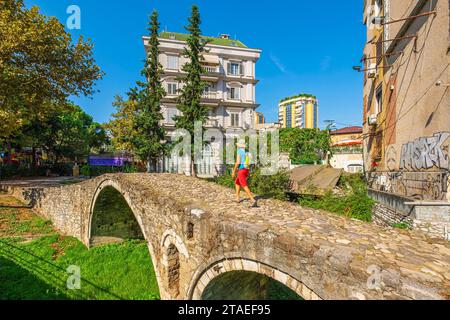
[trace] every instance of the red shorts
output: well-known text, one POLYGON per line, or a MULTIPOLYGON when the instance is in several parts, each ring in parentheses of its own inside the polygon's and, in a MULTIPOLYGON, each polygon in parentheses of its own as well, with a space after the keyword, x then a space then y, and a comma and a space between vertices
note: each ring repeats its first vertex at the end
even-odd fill
POLYGON ((249 173, 249 170, 245 168, 240 170, 239 169, 237 176, 237 180, 236 178, 235 184, 242 187, 247 187, 248 185, 247 181, 249 173))

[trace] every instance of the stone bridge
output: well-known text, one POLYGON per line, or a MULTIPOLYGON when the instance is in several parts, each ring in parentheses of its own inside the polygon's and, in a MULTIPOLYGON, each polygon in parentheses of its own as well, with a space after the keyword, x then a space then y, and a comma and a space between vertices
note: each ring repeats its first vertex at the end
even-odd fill
POLYGON ((284 284, 305 299, 448 299, 450 295, 450 247, 447 241, 431 239, 417 232, 385 228, 319 211, 305 208, 295 204, 269 199, 261 199, 259 208, 251 210, 246 202, 239 204, 234 201, 232 191, 210 182, 180 175, 160 174, 110 174, 72 185, 45 187, 9 187, 10 192, 31 204, 39 214, 50 220, 61 233, 79 238, 86 246, 90 245, 94 227, 92 223, 94 208, 99 195, 107 188, 113 188, 121 194, 131 209, 147 243, 156 273, 162 299, 201 299, 205 289, 212 280, 225 273, 240 270, 250 271, 266 275, 284 284))

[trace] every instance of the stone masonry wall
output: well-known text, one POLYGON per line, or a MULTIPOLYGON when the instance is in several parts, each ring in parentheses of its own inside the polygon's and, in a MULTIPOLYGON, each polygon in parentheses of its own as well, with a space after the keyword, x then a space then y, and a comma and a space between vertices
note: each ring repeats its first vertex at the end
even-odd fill
POLYGON ((372 221, 376 224, 381 226, 388 227, 398 223, 404 223, 412 227, 412 220, 409 215, 410 214, 405 214, 401 212, 376 202, 372 211, 372 221))
POLYGON ((412 199, 392 194, 371 189, 369 189, 368 192, 369 196, 375 200, 376 202, 373 208, 372 213, 373 222, 378 225, 386 227, 391 226, 397 223, 405 223, 412 227, 412 222, 414 218, 413 213, 413 208, 410 206, 404 204, 412 199))
POLYGON ((433 237, 439 238, 443 238, 450 241, 450 204, 446 205, 439 205, 435 204, 429 205, 422 205, 418 204, 414 209, 415 214, 415 218, 413 222, 413 228, 421 231, 433 237))
POLYGON ((386 192, 370 189, 369 188, 368 193, 376 202, 373 208, 372 215, 374 223, 381 226, 391 226, 397 223, 405 223, 414 229, 422 232, 431 237, 449 240, 450 222, 450 203, 445 201, 420 201, 386 192))
POLYGON ((296 204, 270 199, 261 199, 259 208, 250 210, 248 202, 236 203, 233 196, 233 191, 213 183, 181 175, 161 174, 111 174, 86 181, 76 185, 47 188, 17 189, 10 190, 16 195, 30 202, 41 215, 52 220, 57 228, 67 235, 74 236, 89 245, 90 211, 103 187, 113 187, 121 193, 133 212, 144 234, 155 269, 162 299, 198 299, 209 282, 219 275, 229 271, 242 270, 258 272, 270 276, 284 284, 306 299, 448 299, 450 290, 450 246, 448 241, 431 239, 418 232, 385 228, 320 211, 304 208, 296 204))
POLYGON ((76 185, 44 188, 20 188, 14 187, 8 188, 10 193, 33 207, 42 217, 52 221, 55 228, 64 235, 72 236, 79 239, 83 239, 86 225, 85 218, 88 214, 89 208, 96 185, 85 183, 76 185))

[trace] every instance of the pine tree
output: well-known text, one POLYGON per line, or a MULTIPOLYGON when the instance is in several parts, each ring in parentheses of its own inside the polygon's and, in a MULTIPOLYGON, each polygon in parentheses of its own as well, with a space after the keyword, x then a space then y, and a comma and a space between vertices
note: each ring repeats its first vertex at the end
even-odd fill
POLYGON ((163 74, 163 69, 159 61, 159 46, 158 33, 159 29, 158 14, 156 10, 154 10, 151 17, 148 30, 150 32, 147 57, 146 56, 145 66, 141 74, 146 78, 146 82, 137 82, 138 86, 138 90, 132 90, 129 94, 129 99, 137 102, 137 111, 133 122, 134 132, 132 139, 134 150, 141 160, 147 162, 147 171, 150 172, 152 164, 156 164, 156 160, 164 154, 165 147, 163 141, 165 138, 165 129, 160 123, 163 118, 160 103, 162 98, 166 95, 161 82, 161 78, 163 74))
POLYGON ((205 51, 205 47, 207 43, 205 39, 201 37, 201 32, 200 27, 201 21, 199 11, 197 6, 193 5, 192 8, 191 16, 188 20, 189 24, 185 29, 190 32, 187 41, 187 45, 183 52, 183 56, 189 59, 189 62, 185 63, 181 69, 187 74, 179 78, 182 84, 177 108, 182 112, 182 115, 174 117, 175 123, 177 128, 184 129, 190 133, 191 137, 191 174, 195 177, 194 150, 194 125, 198 120, 202 125, 206 122, 208 115, 208 111, 207 107, 201 104, 201 99, 206 83, 200 78, 203 72, 203 68, 201 64, 202 55, 205 51))

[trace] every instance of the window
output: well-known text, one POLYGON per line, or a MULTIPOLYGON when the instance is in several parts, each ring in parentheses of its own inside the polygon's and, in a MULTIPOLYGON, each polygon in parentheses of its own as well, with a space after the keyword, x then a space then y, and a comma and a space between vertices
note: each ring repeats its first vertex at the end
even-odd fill
POLYGON ((242 70, 242 65, 240 63, 234 62, 230 62, 232 63, 228 63, 228 68, 227 73, 231 75, 239 75, 243 73, 242 70))
POLYGON ((318 108, 318 104, 316 102, 314 105, 314 128, 318 128, 318 110, 319 112, 318 108))
POLYGON ((202 95, 205 98, 212 99, 216 99, 217 97, 217 93, 215 85, 213 83, 209 83, 204 87, 202 95))
POLYGON ((166 123, 169 124, 175 124, 174 117, 179 114, 176 108, 167 108, 167 114, 166 123))
POLYGON ((382 102, 383 98, 382 84, 377 88, 376 93, 376 110, 375 110, 377 114, 382 112, 383 110, 382 102))
POLYGON ((232 113, 230 114, 231 120, 231 126, 234 127, 240 127, 240 114, 238 113, 232 113))
POLYGON ((167 85, 167 94, 170 95, 177 95, 178 88, 178 84, 175 82, 168 82, 167 85))
POLYGON ((238 87, 233 87, 229 88, 229 98, 232 100, 239 100, 240 98, 240 88, 238 87))
POLYGON ((265 121, 263 120, 265 120, 263 115, 261 114, 259 114, 258 117, 258 122, 259 124, 263 124, 265 121))
POLYGON ((288 104, 290 105, 286 105, 285 109, 286 113, 286 128, 292 128, 292 105, 288 104))
POLYGON ((167 68, 170 69, 178 70, 178 56, 170 55, 168 55, 167 58, 167 68))
POLYGON ((383 48, 383 41, 384 37, 382 32, 378 39, 376 43, 376 64, 377 68, 378 66, 383 60, 383 53, 384 55, 383 48))

